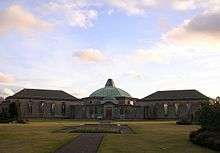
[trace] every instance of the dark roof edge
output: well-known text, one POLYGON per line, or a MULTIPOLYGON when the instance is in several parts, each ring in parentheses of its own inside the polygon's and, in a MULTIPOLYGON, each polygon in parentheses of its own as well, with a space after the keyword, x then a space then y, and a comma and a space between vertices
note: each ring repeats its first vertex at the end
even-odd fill
MULTIPOLYGON (((144 96, 146 97, 139 99, 141 100, 150 101, 154 100, 154 99, 150 99, 148 100, 147 98, 159 92, 172 92, 175 91, 173 92, 178 91, 195 91, 199 93, 204 97, 202 98, 193 98, 198 100, 199 99, 211 99, 199 91, 195 89, 182 89, 180 90, 160 90, 152 93, 147 96, 144 96)), ((181 99, 175 98, 177 99, 169 99, 172 100, 187 100, 185 99, 189 100, 192 100, 192 98, 187 98, 181 99)), ((154 101, 161 100, 170 100, 168 99, 155 99, 156 100, 154 101)))
POLYGON ((36 98, 30 97, 20 97, 10 96, 8 97, 4 100, 17 99, 28 99, 32 100, 30 99, 37 100, 54 100, 63 101, 61 100, 70 101, 79 101, 82 99, 75 98, 77 99, 72 98, 74 99, 70 99, 58 98, 38 98, 34 97, 36 98))
POLYGON ((207 100, 210 98, 208 97, 204 98, 206 97, 202 98, 184 98, 180 99, 182 98, 178 99, 140 99, 140 101, 149 101, 147 102, 154 101, 170 101, 183 100, 207 100))
POLYGON ((36 99, 40 100, 38 99, 47 100, 70 100, 68 101, 73 100, 80 100, 80 98, 78 98, 62 90, 46 89, 38 89, 28 88, 24 88, 20 90, 13 95, 11 96, 6 97, 5 100, 14 98, 15 99, 36 99), (22 97, 16 96, 17 94, 25 90, 34 90, 49 91, 55 91, 62 92, 72 97, 73 98, 65 98, 67 99, 63 98, 40 98, 34 97, 36 98, 30 97, 22 97))

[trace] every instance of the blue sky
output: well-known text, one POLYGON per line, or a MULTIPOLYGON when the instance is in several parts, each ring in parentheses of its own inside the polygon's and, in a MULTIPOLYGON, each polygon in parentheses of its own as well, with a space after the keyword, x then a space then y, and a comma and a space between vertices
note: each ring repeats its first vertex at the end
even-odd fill
POLYGON ((217 0, 170 0, 165 2, 161 0, 57 0, 41 0, 37 1, 23 0, 6 0, 0 2, 0 96, 8 96, 24 88, 60 89, 68 92, 79 98, 87 96, 97 89, 103 87, 108 78, 114 79, 117 86, 129 92, 132 96, 140 98, 158 90, 185 89, 196 89, 211 97, 219 96, 220 68, 220 2, 217 0))

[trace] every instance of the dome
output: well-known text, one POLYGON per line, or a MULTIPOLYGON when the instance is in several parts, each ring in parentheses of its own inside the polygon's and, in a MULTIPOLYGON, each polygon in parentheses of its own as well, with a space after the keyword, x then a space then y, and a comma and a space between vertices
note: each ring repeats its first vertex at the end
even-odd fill
POLYGON ((114 83, 112 79, 108 79, 108 81, 106 83, 105 87, 97 90, 90 95, 89 97, 131 97, 131 95, 125 91, 119 88, 116 88, 114 83))
POLYGON ((116 98, 114 97, 104 97, 102 101, 101 100, 101 104, 103 104, 107 102, 111 102, 115 104, 118 104, 118 102, 116 98))

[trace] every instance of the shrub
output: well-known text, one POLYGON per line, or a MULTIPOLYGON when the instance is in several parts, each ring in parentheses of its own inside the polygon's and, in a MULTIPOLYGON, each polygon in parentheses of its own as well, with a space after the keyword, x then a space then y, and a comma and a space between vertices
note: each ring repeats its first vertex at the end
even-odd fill
POLYGON ((213 105, 208 104, 210 103, 207 103, 203 104, 201 109, 200 111, 200 115, 199 120, 201 124, 202 128, 207 128, 213 130, 220 130, 220 104, 217 103, 213 105))
POLYGON ((177 123, 175 124, 182 125, 189 125, 193 123, 188 119, 186 118, 181 118, 175 122, 177 123))
POLYGON ((191 132, 189 138, 190 136, 190 141, 194 143, 195 144, 201 145, 201 146, 210 148, 216 150, 220 150, 220 132, 212 131, 211 131, 207 129, 199 129, 199 130, 191 132))
POLYGON ((216 150, 220 150, 220 104, 216 102, 216 103, 211 104, 207 102, 202 105, 202 106, 199 113, 200 114, 199 119, 199 120, 201 124, 201 129, 191 132, 189 136, 190 141, 191 141, 195 144, 197 144, 206 147, 216 150))

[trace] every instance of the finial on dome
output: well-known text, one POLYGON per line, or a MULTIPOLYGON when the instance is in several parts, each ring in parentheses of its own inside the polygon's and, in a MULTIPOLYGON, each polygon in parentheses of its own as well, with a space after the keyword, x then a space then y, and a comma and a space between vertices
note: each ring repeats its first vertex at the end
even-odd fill
POLYGON ((105 85, 105 87, 115 87, 114 81, 112 79, 108 79, 105 85))

